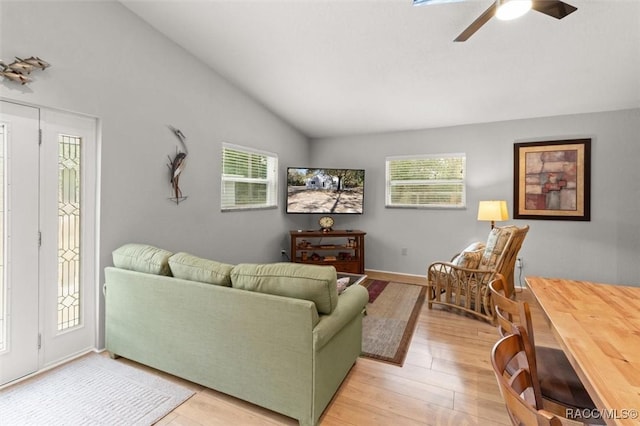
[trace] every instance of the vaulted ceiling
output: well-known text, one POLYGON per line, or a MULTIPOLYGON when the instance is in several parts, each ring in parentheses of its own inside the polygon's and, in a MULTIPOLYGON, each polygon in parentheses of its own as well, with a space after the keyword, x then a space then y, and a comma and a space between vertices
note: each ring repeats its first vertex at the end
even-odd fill
POLYGON ((465 43, 454 43, 453 39, 491 4, 493 0, 470 0, 465 2, 413 7, 412 0, 121 0, 126 7, 309 137, 321 137, 405 130, 640 107, 640 0, 568 0, 578 11, 559 21, 534 11, 514 21, 491 20, 465 43))

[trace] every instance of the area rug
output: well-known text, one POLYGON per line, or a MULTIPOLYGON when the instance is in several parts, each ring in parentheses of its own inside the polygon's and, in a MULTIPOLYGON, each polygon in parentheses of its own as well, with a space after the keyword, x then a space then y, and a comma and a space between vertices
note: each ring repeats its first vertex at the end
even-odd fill
POLYGON ((38 376, 0 391, 0 422, 2 426, 17 425, 151 425, 166 415, 195 393, 184 387, 130 366, 97 354, 91 354, 38 376))
POLYGON ((404 362, 426 294, 426 287, 417 285, 368 279, 363 285, 369 292, 369 302, 366 308, 366 314, 363 320, 363 331, 362 356, 402 366, 404 362))

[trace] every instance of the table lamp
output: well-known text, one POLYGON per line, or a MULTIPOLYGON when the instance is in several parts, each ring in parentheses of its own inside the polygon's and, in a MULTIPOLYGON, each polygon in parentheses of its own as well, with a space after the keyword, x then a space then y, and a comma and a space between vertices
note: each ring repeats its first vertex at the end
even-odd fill
POLYGON ((491 221, 491 229, 493 229, 495 225, 495 221, 503 221, 508 220, 509 216, 508 215, 507 203, 503 200, 499 201, 491 200, 493 201, 480 201, 479 204, 477 220, 482 221, 491 221))

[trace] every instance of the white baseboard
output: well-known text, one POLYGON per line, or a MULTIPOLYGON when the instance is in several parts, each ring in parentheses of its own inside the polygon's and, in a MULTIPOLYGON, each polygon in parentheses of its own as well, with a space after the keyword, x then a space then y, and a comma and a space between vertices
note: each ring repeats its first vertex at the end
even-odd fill
POLYGON ((427 286, 427 280, 426 275, 420 275, 410 274, 376 270, 366 269, 365 274, 369 277, 367 278, 375 279, 400 282, 427 286))

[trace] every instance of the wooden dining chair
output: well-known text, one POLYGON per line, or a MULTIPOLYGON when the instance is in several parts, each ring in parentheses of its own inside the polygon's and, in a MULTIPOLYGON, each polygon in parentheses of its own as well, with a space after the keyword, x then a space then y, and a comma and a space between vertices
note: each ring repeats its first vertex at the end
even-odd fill
MULTIPOLYGON (((535 345, 534 331, 529 305, 524 301, 516 301, 505 295, 507 287, 501 274, 497 274, 489 284, 499 333, 503 337, 511 334, 515 326, 519 326, 524 329, 532 349, 535 368, 540 387, 540 391, 545 403, 545 408, 558 414, 564 416, 568 409, 577 410, 588 410, 595 413, 596 407, 577 374, 564 353, 561 349, 535 345)), ((603 424, 600 419, 590 419, 596 424, 603 424)), ((518 366, 511 366, 512 370, 518 366)))
POLYGON ((529 353, 532 349, 524 328, 520 326, 516 326, 512 333, 500 339, 494 346, 491 353, 492 366, 508 413, 513 425, 538 426, 559 426, 565 424, 558 416, 542 408, 542 400, 538 381, 536 375, 535 367, 528 364, 527 360, 533 355, 529 353), (520 365, 515 371, 511 371, 511 366, 517 361, 520 365))

